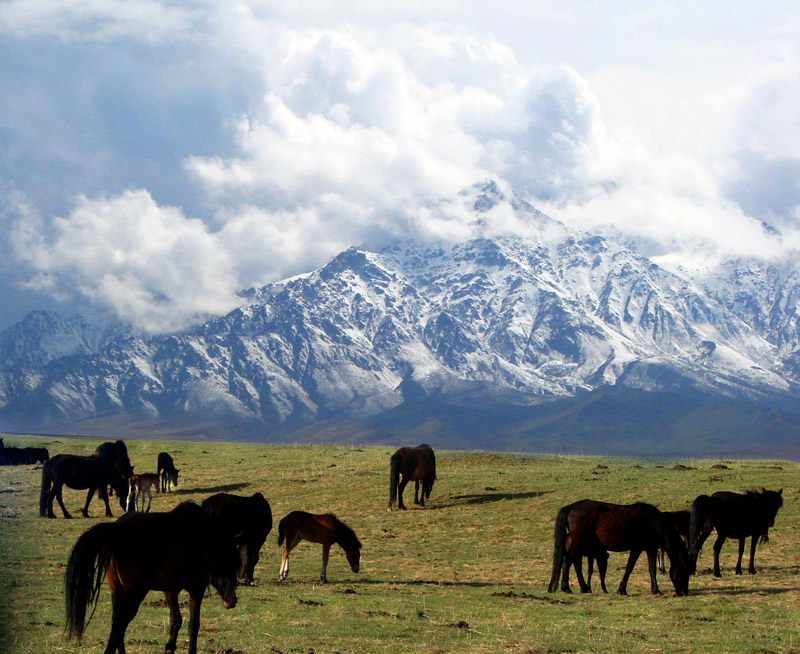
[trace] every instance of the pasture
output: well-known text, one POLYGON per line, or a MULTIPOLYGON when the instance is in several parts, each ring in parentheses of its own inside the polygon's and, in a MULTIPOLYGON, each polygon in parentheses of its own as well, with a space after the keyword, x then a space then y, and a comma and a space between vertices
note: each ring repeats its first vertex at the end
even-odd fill
MULTIPOLYGON (((438 479, 424 509, 413 505, 413 482, 404 491, 408 511, 388 512, 389 458, 395 448, 268 445, 127 440, 128 452, 137 473, 155 472, 158 451, 170 451, 180 472, 179 485, 171 494, 153 494, 152 511, 166 511, 182 500, 198 501, 220 491, 246 495, 261 491, 270 503, 275 522, 260 555, 253 586, 238 588, 239 606, 227 612, 216 594, 210 592, 202 606, 198 651, 221 654, 413 651, 437 653, 452 652, 757 652, 800 653, 800 464, 783 461, 643 459, 441 451, 435 445, 438 479), (628 554, 610 553, 607 581, 611 594, 602 595, 595 578, 593 595, 546 593, 551 570, 553 523, 559 507, 585 497, 619 503, 647 501, 665 510, 688 509, 696 495, 722 490, 783 489, 784 503, 766 544, 758 546, 755 575, 734 576, 737 543, 728 540, 721 554, 722 579, 711 576, 713 534, 703 549, 688 597, 676 597, 667 575, 659 574, 660 596, 651 596, 645 556, 639 560, 628 585, 628 598, 615 595, 628 554), (277 543, 277 521, 292 510, 334 513, 354 529, 363 544, 360 573, 353 574, 338 546, 331 551, 327 585, 320 584, 321 547, 304 541, 292 552, 290 577, 278 582, 281 553, 277 543)), ((105 519, 101 501, 93 499, 89 518, 47 519, 38 517, 41 466, 0 467, 0 651, 17 654, 96 653, 103 650, 110 626, 110 595, 105 585, 82 645, 64 639, 63 573, 70 549, 82 532, 105 519)), ((170 615, 160 593, 150 592, 127 632, 128 653, 162 652, 170 615)), ((47 447, 51 453, 91 454, 101 441, 97 439, 5 436, 6 445, 47 447)), ((78 517, 86 492, 64 489, 66 507, 78 517)), ((186 651, 186 623, 178 637, 178 652, 186 651)), ((111 508, 116 518, 122 513, 115 500, 111 508)), ((186 619, 187 596, 180 601, 186 619)))

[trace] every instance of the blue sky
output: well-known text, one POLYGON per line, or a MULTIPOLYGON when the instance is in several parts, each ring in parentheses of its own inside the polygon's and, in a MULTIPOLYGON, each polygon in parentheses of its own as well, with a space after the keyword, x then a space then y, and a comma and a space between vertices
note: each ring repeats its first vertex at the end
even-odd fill
POLYGON ((108 310, 150 332, 178 329, 205 312, 221 313, 235 305, 235 290, 309 270, 350 245, 407 235, 428 238, 462 235, 470 218, 449 202, 464 188, 485 178, 494 178, 554 217, 578 228, 611 230, 647 244, 649 254, 674 263, 700 251, 703 256, 751 256, 762 259, 797 252, 800 193, 800 5, 785 2, 663 2, 599 2, 517 3, 409 2, 392 9, 377 3, 311 3, 10 0, 0 4, 0 273, 1 329, 37 308, 108 310), (780 248, 759 229, 761 219, 778 226, 785 236, 780 248))

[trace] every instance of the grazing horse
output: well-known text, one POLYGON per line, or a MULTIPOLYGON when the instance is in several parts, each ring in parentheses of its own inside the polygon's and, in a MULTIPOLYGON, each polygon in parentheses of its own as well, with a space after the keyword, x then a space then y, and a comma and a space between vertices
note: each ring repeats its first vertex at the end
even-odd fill
POLYGON ((234 540, 239 552, 241 562, 238 575, 246 586, 252 584, 255 565, 258 563, 260 550, 272 528, 273 521, 270 505, 260 492, 247 497, 224 493, 218 493, 204 500, 201 505, 206 511, 220 522, 225 530, 234 540))
POLYGON ((754 559, 757 542, 768 542, 768 529, 774 525, 776 515, 783 503, 782 490, 772 491, 763 488, 759 491, 748 491, 744 494, 722 491, 716 492, 711 495, 699 495, 692 504, 690 526, 690 550, 695 563, 703 544, 714 528, 717 532, 717 539, 713 546, 714 560, 713 576, 720 577, 719 556, 723 544, 728 537, 740 539, 735 574, 742 574, 741 564, 747 537, 751 537, 751 545, 748 572, 755 575, 754 559))
MULTIPOLYGON (((688 548, 690 547, 690 511, 686 510, 678 511, 661 511, 665 518, 672 521, 673 525, 688 548)), ((657 566, 659 571, 663 573, 666 572, 665 561, 665 551, 662 547, 657 554, 657 566)))
POLYGON ((140 500, 140 511, 145 512, 149 512, 151 507, 152 493, 151 489, 155 487, 156 493, 160 492, 159 481, 159 477, 157 473, 144 473, 140 474, 133 474, 129 480, 129 489, 126 507, 127 512, 137 511, 137 500, 140 500), (144 506, 145 492, 149 498, 146 511, 144 506))
MULTIPOLYGON (((609 551, 630 551, 626 568, 618 589, 619 594, 626 595, 628 580, 637 560, 643 551, 647 553, 652 593, 659 593, 656 577, 656 567, 655 562, 657 549, 665 547, 671 562, 670 578, 678 596, 688 594, 688 579, 694 568, 693 562, 681 538, 669 520, 665 519, 656 507, 643 503, 622 505, 586 500, 562 507, 557 516, 554 531, 553 571, 547 591, 552 592, 556 589, 561 574, 561 589, 565 592, 571 592, 568 579, 569 567, 584 556, 597 559, 603 588, 606 559, 602 558, 609 551)), ((591 591, 582 576, 579 564, 575 568, 582 593, 591 591)))
POLYGON ((176 469, 172 458, 167 452, 162 452, 158 454, 157 463, 157 471, 161 479, 161 492, 170 492, 172 486, 178 487, 178 477, 179 469, 176 469))
POLYGON ((49 453, 46 448, 24 447, 25 448, 7 447, 2 447, 0 450, 0 465, 24 465, 45 462, 49 457, 49 453))
POLYGON ((360 565, 360 551, 362 546, 352 529, 331 514, 316 515, 301 511, 293 511, 281 520, 278 527, 278 545, 284 544, 280 571, 279 576, 281 580, 285 579, 289 572, 289 552, 302 540, 322 544, 322 566, 320 578, 322 583, 327 583, 326 572, 330 549, 334 543, 339 545, 344 551, 353 572, 358 573, 360 565))
POLYGON ((107 459, 97 455, 87 457, 65 454, 59 454, 47 460, 42 469, 42 479, 39 508, 41 517, 55 518, 53 511, 53 498, 57 499, 65 518, 72 518, 63 503, 62 490, 64 485, 77 490, 89 489, 84 507, 81 511, 84 517, 88 517, 88 507, 96 489, 104 501, 107 517, 113 517, 109 505, 107 489, 108 484, 116 491, 122 509, 127 508, 125 503, 128 491, 127 483, 107 459))
POLYGON ((125 631, 149 590, 163 591, 170 610, 169 639, 164 648, 166 652, 175 652, 178 632, 182 624, 178 598, 180 591, 186 589, 189 594, 189 654, 196 654, 201 603, 209 583, 218 591, 225 608, 233 608, 237 602, 235 591, 238 556, 232 542, 206 512, 193 502, 184 502, 168 513, 128 513, 115 522, 96 525, 81 535, 71 551, 65 573, 65 592, 67 623, 67 638, 77 637, 79 643, 86 628, 86 609, 91 602, 96 606, 103 577, 107 578, 111 590, 112 612, 110 633, 104 654, 125 653, 125 631))
POLYGON ((390 458, 390 491, 388 511, 392 510, 396 497, 398 502, 398 509, 405 511, 406 507, 403 502, 403 490, 410 480, 415 482, 415 494, 414 503, 424 507, 424 499, 429 498, 436 476, 436 465, 434 452, 428 444, 421 444, 416 447, 403 447, 397 450, 390 458), (419 495, 420 481, 422 481, 422 493, 419 495))
MULTIPOLYGON (((133 473, 133 468, 129 459, 126 445, 121 439, 114 442, 105 442, 98 446, 95 451, 95 455, 101 456, 109 460, 122 477, 127 481, 133 473)), ((112 488, 110 494, 114 493, 112 488)))

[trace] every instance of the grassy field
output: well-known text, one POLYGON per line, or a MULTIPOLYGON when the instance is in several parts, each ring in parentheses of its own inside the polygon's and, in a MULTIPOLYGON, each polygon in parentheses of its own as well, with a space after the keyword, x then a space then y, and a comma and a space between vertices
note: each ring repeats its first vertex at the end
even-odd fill
MULTIPOLYGON (((437 451, 438 479, 428 506, 416 508, 407 488, 408 511, 387 513, 389 448, 377 447, 289 446, 149 441, 128 441, 129 454, 137 472, 155 472, 157 452, 169 450, 181 471, 178 492, 153 497, 153 510, 168 510, 181 500, 199 501, 220 490, 246 495, 260 490, 270 502, 276 522, 290 511, 333 512, 355 529, 363 544, 361 573, 352 574, 339 548, 333 550, 326 585, 319 584, 320 546, 302 542, 292 554, 290 578, 277 582, 280 557, 276 529, 269 535, 256 570, 256 586, 239 588, 239 606, 225 612, 216 594, 208 595, 203 605, 198 651, 211 653, 434 652, 800 652, 800 464, 782 461, 676 460, 581 457, 437 451), (659 575, 661 596, 651 596, 644 556, 637 565, 628 587, 629 596, 546 593, 551 568, 553 520, 559 507, 585 497, 621 503, 648 501, 664 509, 686 509, 697 494, 759 487, 783 488, 784 502, 768 544, 759 547, 756 557, 757 575, 734 576, 736 544, 728 542, 722 552, 722 579, 710 575, 712 535, 702 554, 687 598, 676 597, 666 575, 659 575)), ((81 647, 64 640, 63 573, 70 549, 81 532, 104 519, 102 505, 95 498, 88 519, 54 520, 38 518, 39 467, 0 467, 0 651, 9 653, 102 652, 110 623, 110 595, 105 587, 81 647)), ((160 652, 167 638, 168 612, 159 593, 150 593, 127 632, 128 653, 160 652)), ((100 440, 6 436, 6 445, 48 446, 50 453, 91 453, 100 440)), ((608 574, 609 591, 618 585, 627 555, 611 553, 608 574)), ((65 490, 66 507, 78 516, 86 493, 65 490)), ((186 651, 184 623, 177 651, 186 651)))

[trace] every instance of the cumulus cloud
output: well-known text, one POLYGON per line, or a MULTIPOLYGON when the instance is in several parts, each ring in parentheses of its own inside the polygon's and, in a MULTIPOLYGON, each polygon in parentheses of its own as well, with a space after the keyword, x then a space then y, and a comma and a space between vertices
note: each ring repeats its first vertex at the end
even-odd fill
MULTIPOLYGON (((234 305, 236 290, 312 269, 350 245, 410 236, 428 239, 464 239, 474 218, 457 199, 459 191, 490 177, 568 224, 587 229, 608 229, 648 245, 648 253, 669 260, 690 249, 769 257, 775 246, 758 222, 767 218, 787 231, 786 248, 800 219, 800 147, 796 107, 800 92, 796 68, 784 64, 693 94, 695 87, 643 64, 586 72, 573 65, 523 58, 519 25, 508 29, 515 46, 465 23, 390 20, 365 4, 344 20, 305 20, 302 13, 256 2, 179 4, 141 0, 107 4, 12 0, 0 6, 0 55, 28 53, 31 66, 10 71, 18 92, 1 91, 6 109, 0 117, 0 181, 9 180, 24 197, 7 233, 4 278, 55 297, 85 297, 148 330, 178 329, 206 313, 220 313, 234 305)), ((569 6, 555 16, 536 15, 536 21, 597 35, 569 6)), ((513 220, 497 215, 495 229, 515 229, 513 220)), ((323 13, 339 16, 333 3, 323 13)))

